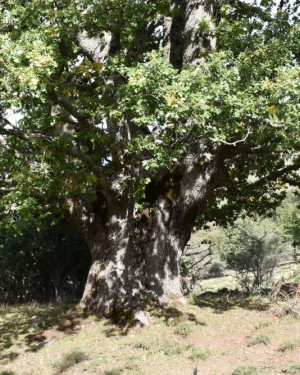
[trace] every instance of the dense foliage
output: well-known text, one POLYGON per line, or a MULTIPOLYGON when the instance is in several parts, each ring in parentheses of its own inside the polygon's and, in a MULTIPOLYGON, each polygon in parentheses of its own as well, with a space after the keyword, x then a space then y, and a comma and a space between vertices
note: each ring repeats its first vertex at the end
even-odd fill
POLYGON ((299 68, 300 27, 297 2, 265 0, 249 2, 237 0, 195 2, 191 0, 63 0, 5 0, 0 15, 0 209, 4 223, 13 226, 16 213, 24 221, 50 217, 54 212, 56 219, 65 216, 82 231, 91 250, 92 265, 82 304, 107 314, 113 310, 140 304, 145 294, 164 302, 182 295, 178 264, 197 218, 200 225, 208 219, 223 223, 236 220, 242 209, 246 216, 254 212, 263 213, 278 205, 286 193, 285 184, 299 184, 300 150, 299 101, 300 91, 299 68))
POLYGON ((251 209, 266 209, 280 196, 281 174, 298 169, 299 129, 299 24, 295 7, 283 5, 276 11, 272 1, 264 1, 258 6, 251 6, 241 2, 220 2, 217 27, 213 29, 211 23, 204 20, 198 27, 203 35, 217 35, 217 50, 213 53, 203 50, 196 69, 186 64, 179 73, 164 57, 164 51, 161 47, 163 16, 172 14, 167 1, 129 1, 111 0, 96 2, 88 0, 56 2, 52 0, 34 2, 6 1, 1 14, 1 81, 1 133, 6 137, 2 140, 1 157, 2 185, 12 184, 16 187, 2 197, 2 207, 8 212, 15 201, 19 212, 43 211, 38 195, 45 197, 57 211, 68 207, 64 202, 70 197, 76 199, 78 195, 93 199, 94 189, 107 189, 121 164, 127 177, 118 188, 126 189, 129 184, 134 186, 138 198, 143 199, 146 186, 157 169, 176 167, 188 152, 190 141, 196 139, 212 144, 217 149, 224 148, 228 180, 227 187, 220 190, 211 203, 212 208, 219 207, 219 200, 223 201, 221 217, 230 211, 238 212, 242 206, 251 209), (116 51, 105 62, 92 60, 78 43, 78 34, 84 29, 92 36, 100 34, 105 39, 106 32, 115 33, 118 37, 116 51), (130 137, 120 134, 120 121, 124 118, 138 126, 130 137), (267 177, 274 181, 265 190, 260 188, 263 183, 249 184, 248 175, 253 175, 264 182, 267 177), (21 116, 17 126, 9 125, 5 112, 10 109, 21 116), (139 46, 136 35, 141 29, 148 33, 141 38, 139 46), (133 160, 139 162, 134 171, 129 169, 133 160), (60 107, 55 113, 53 106, 60 107))
POLYGON ((276 220, 278 225, 281 229, 281 233, 285 236, 286 240, 292 243, 294 260, 298 259, 299 248, 300 242, 300 212, 299 207, 300 205, 299 192, 297 189, 294 193, 290 192, 287 197, 284 201, 284 204, 279 207, 277 211, 276 220))
POLYGON ((37 231, 35 225, 22 225, 18 232, 13 232, 4 228, 0 230, 0 303, 37 301, 44 302, 55 299, 59 300, 63 298, 79 298, 83 290, 86 280, 87 274, 90 264, 90 255, 88 247, 80 235, 73 231, 66 222, 61 222, 54 226, 49 225, 44 225, 40 231, 37 231))
POLYGON ((236 271, 242 288, 248 290, 256 289, 269 286, 275 268, 278 264, 280 256, 287 246, 283 241, 275 227, 270 221, 259 220, 257 223, 250 220, 238 220, 233 227, 227 230, 227 237, 224 245, 224 249, 222 256, 226 261, 229 267, 236 271))

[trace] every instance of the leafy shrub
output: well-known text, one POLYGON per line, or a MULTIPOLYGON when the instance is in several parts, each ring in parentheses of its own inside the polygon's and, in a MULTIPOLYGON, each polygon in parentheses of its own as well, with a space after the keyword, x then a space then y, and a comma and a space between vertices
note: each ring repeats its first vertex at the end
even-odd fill
POLYGON ((191 293, 197 284, 198 280, 222 276, 224 271, 225 266, 219 259, 220 247, 219 245, 224 242, 224 236, 225 236, 223 228, 211 224, 208 229, 204 229, 197 231, 190 242, 187 246, 184 255, 181 260, 181 274, 183 277, 183 287, 187 293, 191 293))
POLYGON ((123 372, 123 368, 115 368, 117 369, 108 370, 104 372, 104 375, 119 375, 123 372))
POLYGON ((211 265, 208 269, 207 273, 207 277, 222 277, 224 274, 224 265, 220 262, 216 261, 211 264, 211 265))
POLYGON ((186 349, 186 346, 179 343, 175 341, 166 341, 160 344, 160 350, 167 356, 179 355, 183 353, 186 349))
POLYGON ((255 329, 258 330, 262 328, 266 327, 272 324, 270 321, 262 321, 255 325, 255 329))
POLYGON ((36 301, 41 302, 47 302, 55 298, 59 299, 66 296, 74 298, 80 297, 84 287, 91 260, 89 248, 81 236, 65 221, 61 221, 55 225, 51 225, 51 222, 44 222, 44 226, 38 231, 34 224, 28 224, 16 223, 16 233, 0 225, 0 303, 8 303, 36 301))
POLYGON ((222 257, 227 263, 230 268, 236 271, 242 288, 248 291, 252 289, 256 289, 269 284, 272 278, 274 269, 278 263, 279 257, 284 248, 284 243, 281 236, 276 230, 275 226, 269 220, 260 220, 256 222, 249 219, 242 220, 240 219, 232 226, 226 230, 226 237, 222 254, 222 257))

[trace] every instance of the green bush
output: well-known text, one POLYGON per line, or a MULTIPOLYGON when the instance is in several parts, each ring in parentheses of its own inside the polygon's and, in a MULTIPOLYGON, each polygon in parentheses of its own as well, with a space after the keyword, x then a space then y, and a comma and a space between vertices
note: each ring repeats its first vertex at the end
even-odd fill
POLYGON ((284 248, 284 242, 282 237, 278 232, 274 223, 269 220, 263 220, 255 221, 248 219, 239 219, 235 224, 226 230, 226 238, 223 245, 222 253, 222 257, 227 263, 230 268, 236 271, 242 288, 247 291, 259 288, 263 286, 268 286, 272 278, 274 269, 278 263, 280 255, 284 248))
POLYGON ((54 299, 61 299, 65 297, 77 298, 81 296, 85 283, 91 260, 89 248, 80 234, 75 231, 66 221, 61 221, 55 225, 51 225, 51 222, 44 222, 44 226, 39 231, 34 224, 20 223, 16 222, 16 230, 12 231, 0 225, 0 303, 8 303, 36 301, 41 302, 47 302, 54 299))

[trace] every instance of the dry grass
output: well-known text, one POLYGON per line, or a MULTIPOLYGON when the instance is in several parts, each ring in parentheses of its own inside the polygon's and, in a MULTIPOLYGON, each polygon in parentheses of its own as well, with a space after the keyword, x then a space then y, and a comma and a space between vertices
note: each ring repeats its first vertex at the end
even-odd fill
POLYGON ((254 338, 248 345, 249 346, 258 345, 256 344, 261 344, 261 343, 265 345, 266 345, 270 344, 270 340, 269 336, 268 336, 264 334, 260 335, 254 338))
POLYGON ((296 339, 298 340, 291 340, 286 342, 280 347, 280 351, 284 353, 290 350, 293 350, 299 347, 300 347, 300 339, 296 339))
POLYGON ((294 365, 289 368, 286 372, 286 373, 291 374, 300 374, 300 364, 296 365, 294 365))
POLYGON ((84 361, 88 359, 88 357, 84 352, 77 350, 75 350, 63 356, 60 361, 55 364, 54 367, 57 368, 57 374, 60 374, 75 366, 79 363, 84 361))
POLYGON ((213 375, 298 374, 300 365, 299 346, 300 341, 299 320, 293 315, 287 314, 281 315, 273 314, 272 306, 257 297, 236 297, 227 299, 209 295, 201 298, 202 307, 191 304, 180 309, 173 307, 162 311, 152 308, 151 325, 143 329, 134 327, 126 331, 106 320, 100 320, 93 316, 84 316, 78 311, 67 306, 46 306, 34 305, 0 309, 0 325, 2 352, 0 356, 0 374, 21 375, 89 374, 106 375, 155 375, 159 374, 176 375, 191 375, 196 366, 202 375, 213 375), (253 346, 248 345, 256 340, 253 346))
POLYGON ((233 375, 260 375, 261 373, 257 367, 255 366, 242 366, 237 368, 230 374, 233 375))
POLYGON ((149 310, 151 314, 151 325, 143 329, 132 327, 129 323, 126 330, 106 320, 100 320, 95 316, 86 316, 70 305, 39 305, 35 304, 11 307, 0 307, 0 375, 53 375, 57 374, 74 375, 88 374, 107 375, 192 375, 196 366, 202 375, 259 375, 300 374, 300 300, 270 300, 260 295, 250 296, 234 290, 229 284, 229 277, 205 280, 208 291, 194 298, 193 304, 159 310, 154 306, 149 310), (219 286, 223 287, 223 293, 216 293, 215 289, 219 286), (224 289, 224 280, 228 283, 229 291, 224 289))

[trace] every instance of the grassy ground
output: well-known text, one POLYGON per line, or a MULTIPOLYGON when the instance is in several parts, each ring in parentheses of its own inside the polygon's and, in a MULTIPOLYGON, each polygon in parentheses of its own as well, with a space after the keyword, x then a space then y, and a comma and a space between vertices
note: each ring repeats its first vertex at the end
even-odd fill
POLYGON ((194 303, 161 311, 153 309, 150 326, 146 328, 133 328, 119 327, 106 320, 100 320, 93 316, 85 316, 73 307, 57 305, 44 306, 36 305, 0 308, 0 375, 96 374, 101 375, 192 375, 196 366, 200 375, 214 375, 231 374, 235 375, 268 374, 300 374, 300 338, 299 301, 272 303, 261 297, 248 297, 240 295, 217 295, 213 293, 208 293, 195 299, 194 303))
MULTIPOLYGON (((194 288, 193 293, 198 294, 205 292, 210 291, 216 292, 222 288, 226 288, 230 290, 234 289, 239 288, 238 278, 235 271, 231 270, 225 270, 224 277, 211 278, 207 279, 199 280, 196 284, 194 288)), ((292 282, 290 281, 296 282, 300 281, 300 263, 295 263, 280 264, 274 271, 274 275, 272 279, 273 284, 279 283, 281 281, 285 282, 287 281, 292 282)))

